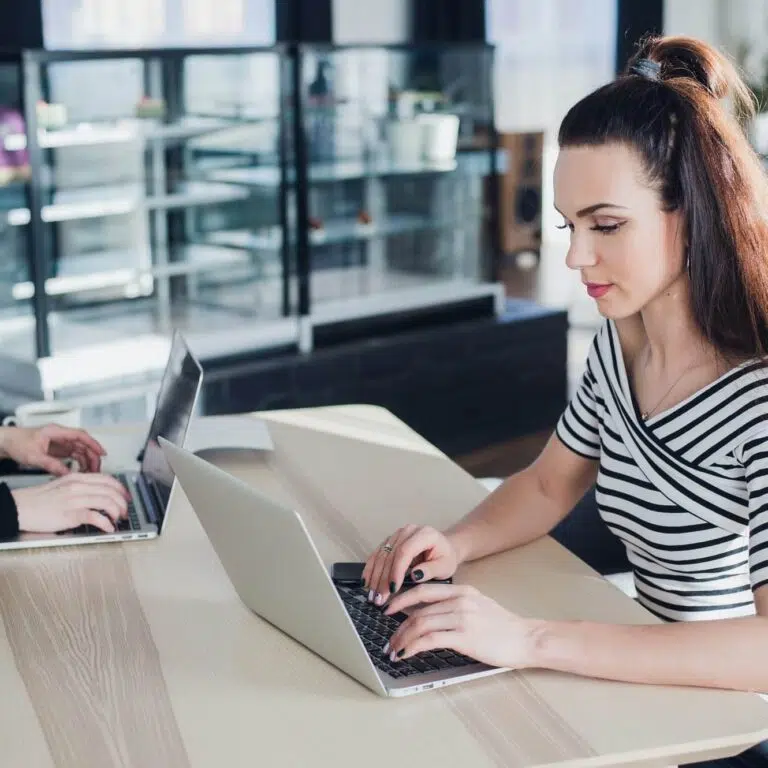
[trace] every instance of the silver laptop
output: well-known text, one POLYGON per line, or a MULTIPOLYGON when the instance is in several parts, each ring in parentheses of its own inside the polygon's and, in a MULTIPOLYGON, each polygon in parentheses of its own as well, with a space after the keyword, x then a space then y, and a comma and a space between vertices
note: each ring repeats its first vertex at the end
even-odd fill
POLYGON ((405 616, 386 617, 380 608, 368 603, 362 590, 334 585, 299 514, 263 496, 248 485, 197 456, 160 438, 162 448, 238 594, 248 608, 381 696, 404 696, 501 672, 506 670, 481 664, 447 650, 417 655, 411 659, 391 663, 381 650, 405 616))
MULTIPOLYGON (((201 387, 203 375, 201 365, 191 352, 181 334, 177 330, 173 337, 168 361, 162 377, 153 418, 141 454, 140 469, 114 473, 115 477, 129 489, 131 496, 127 519, 121 521, 116 531, 109 533, 88 525, 57 533, 23 533, 12 539, 0 539, 0 550, 146 539, 154 538, 162 532, 174 478, 173 473, 157 441, 160 436, 182 446, 192 418, 201 387)), ((0 478, 12 489, 45 483, 53 479, 51 475, 13 475, 0 478)))

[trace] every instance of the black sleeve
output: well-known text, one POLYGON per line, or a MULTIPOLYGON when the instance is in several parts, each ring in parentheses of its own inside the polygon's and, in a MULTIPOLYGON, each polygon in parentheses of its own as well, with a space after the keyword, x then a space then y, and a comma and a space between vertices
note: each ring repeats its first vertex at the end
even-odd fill
POLYGON ((18 512, 15 501, 7 484, 5 483, 0 483, 0 539, 9 539, 18 536, 19 530, 18 512))

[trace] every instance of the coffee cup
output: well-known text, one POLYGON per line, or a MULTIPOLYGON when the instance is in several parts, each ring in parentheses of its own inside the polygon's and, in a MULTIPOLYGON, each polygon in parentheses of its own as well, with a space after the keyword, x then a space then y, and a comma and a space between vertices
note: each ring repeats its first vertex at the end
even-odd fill
POLYGON ((16 408, 14 414, 5 417, 2 421, 2 426, 39 427, 52 423, 65 427, 76 428, 80 427, 82 415, 81 408, 61 401, 36 401, 22 404, 16 408))

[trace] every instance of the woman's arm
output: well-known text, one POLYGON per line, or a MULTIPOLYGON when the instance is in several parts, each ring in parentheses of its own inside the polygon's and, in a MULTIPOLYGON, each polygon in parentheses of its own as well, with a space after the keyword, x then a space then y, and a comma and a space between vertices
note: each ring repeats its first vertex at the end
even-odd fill
POLYGON ((531 466, 511 476, 461 521, 445 532, 455 548, 459 562, 465 562, 529 543, 550 532, 570 511, 595 481, 598 466, 596 461, 577 454, 563 444, 557 435, 553 434, 541 454, 531 466))
POLYGON ((547 668, 587 676, 637 683, 696 686, 749 691, 768 692, 768 588, 762 587, 756 594, 759 614, 752 617, 655 625, 617 625, 588 622, 537 622, 533 635, 531 666, 547 668))

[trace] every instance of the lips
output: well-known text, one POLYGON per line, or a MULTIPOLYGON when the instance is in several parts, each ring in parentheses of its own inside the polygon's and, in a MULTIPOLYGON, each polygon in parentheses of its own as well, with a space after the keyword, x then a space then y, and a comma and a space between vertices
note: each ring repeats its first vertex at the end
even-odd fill
POLYGON ((591 298, 598 299, 605 295, 613 286, 610 284, 585 283, 588 294, 591 298))

